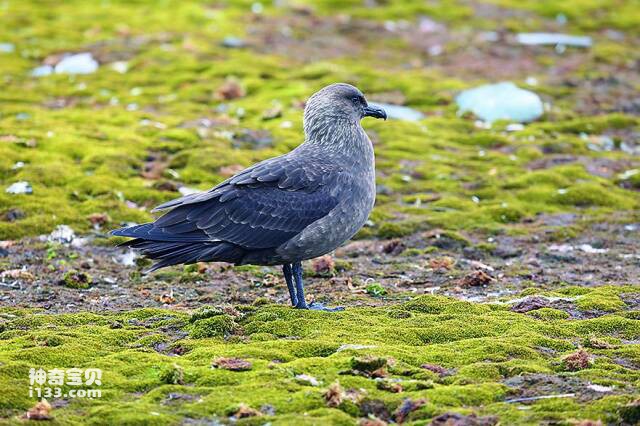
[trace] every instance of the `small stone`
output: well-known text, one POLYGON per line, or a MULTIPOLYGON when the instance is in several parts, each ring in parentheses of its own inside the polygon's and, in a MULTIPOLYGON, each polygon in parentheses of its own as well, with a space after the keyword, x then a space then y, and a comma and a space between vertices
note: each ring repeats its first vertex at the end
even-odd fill
POLYGON ((542 101, 538 95, 530 91, 518 88, 513 82, 501 82, 503 83, 485 85, 463 91, 455 98, 460 113, 471 112, 476 116, 489 123, 501 119, 517 122, 530 122, 539 118, 544 112, 542 101))
POLYGON ((233 371, 247 371, 252 369, 252 363, 243 359, 237 358, 227 358, 221 357, 213 360, 213 367, 233 371))
POLYGON ((21 219, 25 217, 26 217, 26 215, 23 210, 16 208, 12 208, 3 214, 3 220, 10 222, 13 222, 21 219))
POLYGON ((230 100, 243 97, 247 94, 244 89, 236 80, 231 79, 224 82, 216 91, 214 95, 215 99, 220 100, 230 100))
POLYGON ((282 106, 279 104, 275 104, 275 105, 263 113, 262 118, 264 121, 269 120, 281 117, 282 115, 282 106))
POLYGON ((320 257, 319 257, 312 260, 312 266, 313 270, 316 275, 333 275, 335 272, 335 263, 333 259, 330 255, 325 255, 320 257))
POLYGON ((314 377, 306 374, 300 374, 295 376, 296 380, 304 384, 308 384, 312 386, 319 386, 320 384, 318 380, 314 377))
POLYGON ((608 249, 600 248, 595 248, 589 244, 582 244, 578 246, 579 249, 584 252, 590 254, 603 254, 608 252, 609 250, 608 249))
POLYGON ((276 410, 274 406, 270 404, 265 404, 260 407, 260 412, 264 414, 264 415, 273 416, 276 414, 276 410))
POLYGON ((86 52, 70 55, 65 57, 56 64, 54 70, 58 74, 90 74, 96 72, 99 66, 98 62, 94 59, 91 53, 86 52))
POLYGON ((542 297, 536 296, 528 296, 523 300, 515 304, 511 309, 513 312, 524 313, 534 310, 543 308, 550 307, 550 303, 548 299, 542 297))
POLYGON ((592 38, 588 36, 578 36, 559 33, 542 33, 538 32, 536 33, 519 33, 516 37, 518 43, 525 45, 556 45, 587 48, 592 46, 592 38))
POLYGON ((247 47, 247 43, 242 39, 238 37, 231 36, 227 36, 222 40, 221 45, 222 46, 228 48, 242 48, 247 47))
POLYGON ((58 225, 55 229, 46 239, 50 242, 64 244, 70 244, 75 238, 75 234, 72 228, 67 225, 58 225))
POLYGON ((396 256, 403 252, 406 248, 405 244, 399 239, 395 239, 385 243, 382 247, 382 252, 386 254, 390 254, 396 256))
POLYGON ((170 291, 172 292, 167 293, 163 293, 157 300, 162 303, 166 305, 175 303, 175 299, 173 295, 173 290, 170 291))
POLYGON ((403 387, 400 383, 392 382, 391 382, 387 380, 381 380, 377 382, 377 388, 381 390, 387 391, 393 393, 399 393, 403 392, 404 388, 403 387))
POLYGON ((50 414, 52 409, 51 405, 44 399, 37 403, 25 413, 22 417, 23 419, 36 420, 51 420, 52 418, 50 414))
POLYGON ((465 286, 484 286, 496 281, 496 279, 491 276, 486 272, 481 270, 476 270, 478 271, 474 271, 467 275, 461 280, 460 285, 465 286))
POLYGON ((435 258, 429 260, 429 267, 437 271, 440 270, 452 270, 455 264, 455 260, 451 257, 447 256, 435 258))
POLYGON ((110 222, 110 217, 105 213, 94 213, 90 215, 87 218, 91 224, 92 224, 95 229, 99 229, 105 224, 109 222, 110 222))
POLYGON ((3 282, 6 279, 10 279, 15 280, 31 282, 35 280, 35 276, 30 272, 25 269, 10 269, 12 270, 7 270, 0 273, 0 278, 3 282))
POLYGON ((121 254, 114 256, 113 259, 115 262, 121 265, 128 266, 135 266, 136 264, 136 260, 138 256, 136 252, 132 250, 129 250, 121 254))
POLYGON ((426 399, 411 400, 410 398, 406 398, 394 413, 394 417, 397 423, 402 423, 406 420, 410 413, 416 410, 421 407, 427 403, 426 399))
POLYGON ((31 76, 36 77, 42 77, 50 75, 53 73, 53 67, 50 65, 43 65, 35 68, 31 71, 31 76))
POLYGON ((612 349, 616 348, 616 346, 604 340, 593 337, 591 337, 586 340, 585 345, 586 346, 595 349, 612 349))
POLYGON ((445 368, 435 364, 423 364, 422 363, 421 368, 428 370, 437 374, 442 377, 448 374, 448 372, 445 368))
POLYGON ((33 193, 33 189, 30 183, 26 181, 19 181, 12 184, 6 188, 5 192, 11 194, 27 194, 29 195, 33 193))
POLYGON ((234 418, 238 419, 252 417, 262 416, 263 414, 258 410, 252 408, 245 404, 240 404, 238 408, 234 414, 233 415, 234 418))
POLYGON ((15 50, 15 46, 13 43, 3 42, 1 43, 0 44, 0 53, 13 53, 15 50))
POLYGON ((128 63, 124 61, 117 61, 111 64, 111 68, 115 71, 121 74, 126 74, 129 68, 128 63))
POLYGON ((613 391, 614 388, 610 386, 605 386, 594 384, 588 384, 587 388, 596 392, 603 393, 607 393, 613 391))

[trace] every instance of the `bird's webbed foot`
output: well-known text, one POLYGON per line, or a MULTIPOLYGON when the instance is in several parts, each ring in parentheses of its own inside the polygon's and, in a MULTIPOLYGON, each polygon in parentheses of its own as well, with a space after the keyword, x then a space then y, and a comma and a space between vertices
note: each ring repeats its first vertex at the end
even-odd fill
POLYGON ((341 306, 333 307, 329 307, 325 306, 321 303, 317 302, 312 302, 308 307, 308 309, 313 310, 315 310, 327 312, 340 312, 345 310, 345 308, 341 306))
POLYGON ((340 306, 336 307, 328 307, 318 302, 313 302, 310 304, 304 303, 299 303, 295 305, 295 309, 302 309, 319 311, 328 312, 340 312, 345 310, 345 308, 340 306))
POLYGON ((295 296, 297 300, 294 306, 297 309, 305 309, 329 312, 337 312, 345 310, 343 307, 338 307, 332 308, 326 307, 320 303, 313 302, 309 306, 305 300, 304 290, 302 274, 302 266, 300 262, 298 262, 293 264, 291 269, 293 277, 295 281, 295 296))

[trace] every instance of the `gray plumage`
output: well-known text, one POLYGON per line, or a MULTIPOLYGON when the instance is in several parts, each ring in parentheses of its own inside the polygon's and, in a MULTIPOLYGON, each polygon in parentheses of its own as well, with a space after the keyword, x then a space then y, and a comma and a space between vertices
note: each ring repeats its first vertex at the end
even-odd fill
POLYGON ((151 270, 171 265, 204 261, 222 261, 236 264, 283 265, 296 267, 299 262, 326 254, 353 236, 365 223, 375 201, 375 175, 373 146, 359 122, 365 116, 387 119, 384 110, 368 106, 361 92, 351 85, 340 83, 325 87, 308 100, 304 114, 305 141, 289 153, 257 163, 206 192, 189 195, 162 204, 153 210, 170 210, 154 222, 118 229, 112 234, 135 238, 123 244, 136 249, 156 262, 151 270))

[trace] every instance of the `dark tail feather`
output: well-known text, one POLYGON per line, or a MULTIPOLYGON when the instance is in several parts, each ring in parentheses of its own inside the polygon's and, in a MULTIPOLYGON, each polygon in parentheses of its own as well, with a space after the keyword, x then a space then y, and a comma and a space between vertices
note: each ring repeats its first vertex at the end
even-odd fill
MULTIPOLYGON (((135 225, 118 229, 111 231, 111 235, 117 236, 130 237, 144 240, 180 242, 184 243, 191 242, 209 242, 212 238, 202 230, 197 228, 190 227, 183 224, 175 225, 173 229, 166 229, 155 226, 155 223, 147 223, 139 225, 135 225)), ((120 244, 126 246, 130 245, 130 241, 120 244)))
POLYGON ((239 263, 245 255, 245 251, 241 248, 233 244, 225 242, 197 243, 180 243, 156 241, 141 241, 141 240, 129 245, 133 248, 139 249, 146 257, 157 261, 146 273, 152 272, 156 270, 167 266, 181 264, 191 264, 199 262, 220 261, 220 262, 239 263))
POLYGON ((152 224, 144 224, 119 229, 111 232, 112 235, 131 237, 135 238, 118 245, 130 247, 137 250, 146 257, 157 261, 144 273, 149 273, 164 267, 179 264, 190 264, 198 262, 215 261, 234 263, 240 263, 246 252, 240 247, 231 243, 220 241, 207 241, 202 238, 191 233, 179 234, 165 234, 166 240, 146 239, 156 237, 152 224), (194 241, 189 241, 189 237, 193 237, 194 241))

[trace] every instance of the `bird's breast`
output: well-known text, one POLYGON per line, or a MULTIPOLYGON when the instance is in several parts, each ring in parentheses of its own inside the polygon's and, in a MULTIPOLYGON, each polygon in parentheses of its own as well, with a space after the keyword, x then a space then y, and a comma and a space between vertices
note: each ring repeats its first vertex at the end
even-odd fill
POLYGON ((332 251, 354 235, 366 222, 375 202, 375 172, 372 164, 364 170, 353 171, 345 170, 332 188, 327 188, 339 202, 327 215, 309 225, 300 233, 277 249, 278 254, 289 261, 294 262, 320 256, 332 251))

